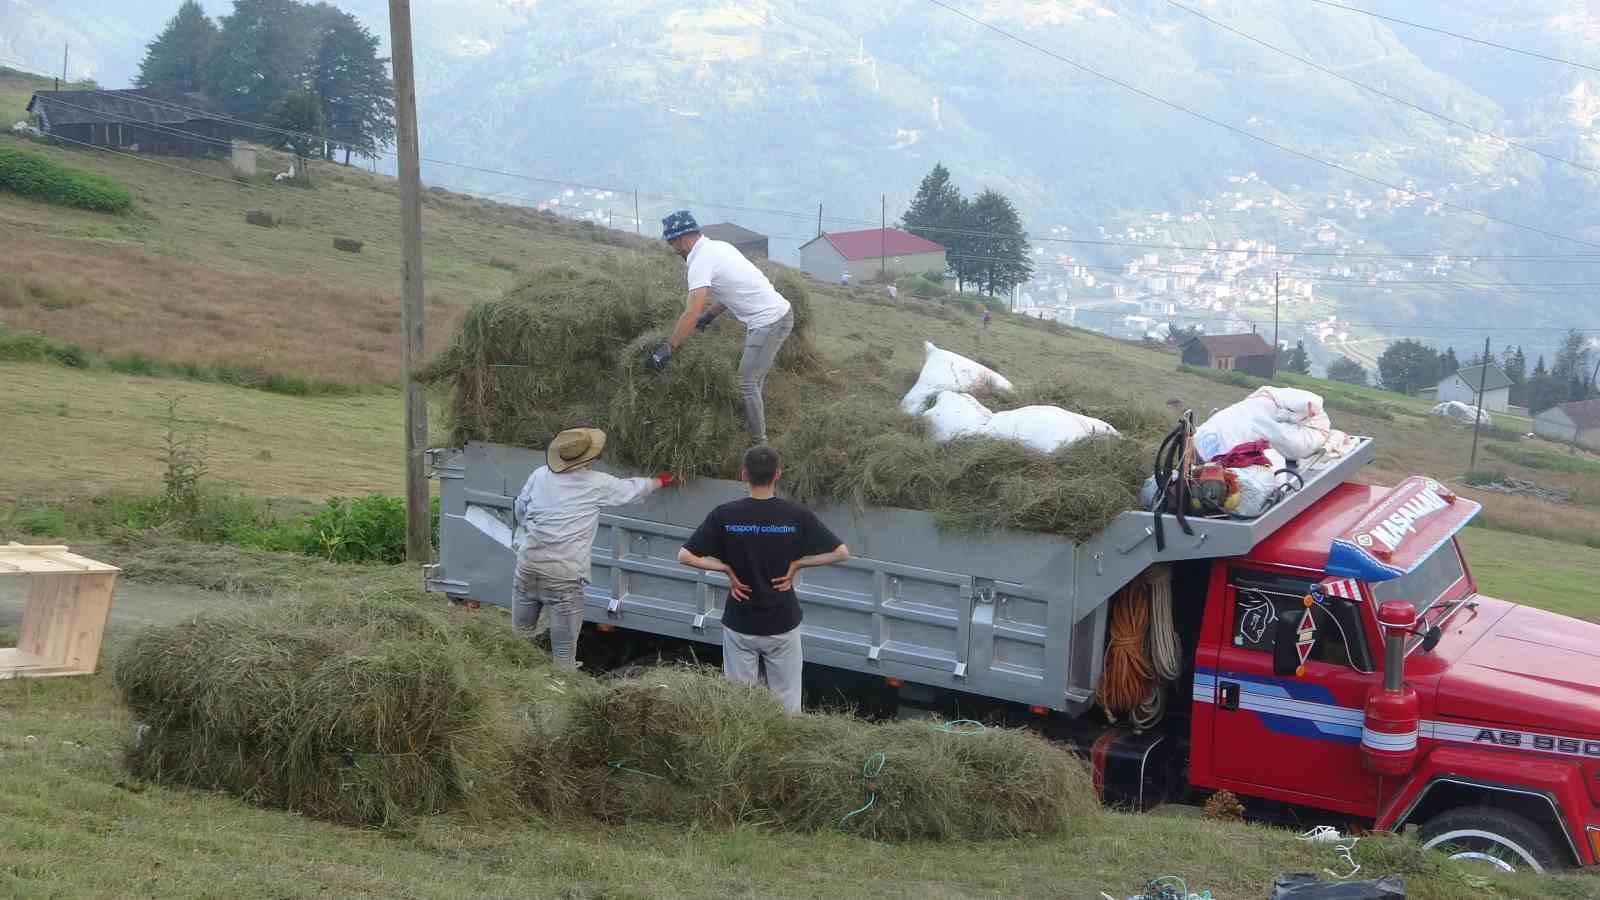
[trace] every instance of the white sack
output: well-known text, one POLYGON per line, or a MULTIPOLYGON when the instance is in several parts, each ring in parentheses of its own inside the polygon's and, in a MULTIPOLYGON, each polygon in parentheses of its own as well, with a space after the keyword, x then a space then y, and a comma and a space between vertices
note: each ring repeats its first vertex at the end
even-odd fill
POLYGON ((1014 389, 1012 383, 1002 375, 966 357, 938 348, 930 342, 924 342, 925 361, 917 382, 901 401, 901 409, 910 416, 922 413, 928 401, 942 391, 967 392, 985 382, 1000 390, 1009 391, 1014 389))
POLYGON ((930 434, 940 444, 961 436, 983 435, 994 415, 976 399, 969 394, 950 391, 940 391, 933 405, 920 414, 929 421, 930 434))
POLYGON ((1112 426, 1101 420, 1052 406, 1028 406, 1013 410, 995 413, 989 421, 986 432, 989 436, 1018 441, 1040 452, 1049 453, 1091 434, 1119 434, 1112 426))
POLYGON ((1340 431, 1333 429, 1320 396, 1308 391, 1289 388, 1262 387, 1243 400, 1216 413, 1195 431, 1195 449, 1202 459, 1209 460, 1241 444, 1265 438, 1272 448, 1289 459, 1306 459, 1324 451, 1335 457, 1352 450, 1354 440, 1340 431))
POLYGON ((1492 419, 1487 411, 1481 411, 1475 406, 1459 401, 1448 401, 1435 405, 1431 411, 1433 415, 1449 418, 1462 424, 1470 425, 1477 421, 1481 422, 1483 426, 1492 426, 1492 419))

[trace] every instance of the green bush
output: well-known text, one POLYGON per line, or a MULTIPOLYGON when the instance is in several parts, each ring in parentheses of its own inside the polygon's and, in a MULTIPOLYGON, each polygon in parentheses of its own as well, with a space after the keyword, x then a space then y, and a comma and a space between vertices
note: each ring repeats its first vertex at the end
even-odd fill
POLYGON ((1512 463, 1532 469, 1563 472, 1600 478, 1600 462, 1581 456, 1526 446, 1516 446, 1490 442, 1485 448, 1491 453, 1512 463))
MULTIPOLYGON (((217 539, 251 548, 316 556, 335 562, 396 564, 406 561, 406 513, 404 500, 375 494, 358 498, 330 498, 325 509, 307 518, 255 527, 247 524, 217 539)), ((437 522, 438 506, 436 498, 430 505, 430 516, 437 522)), ((433 538, 437 547, 438 534, 435 528, 433 538)))
POLYGON ((1463 477, 1463 482, 1471 486, 1482 486, 1504 484, 1509 483, 1509 477, 1504 471, 1474 470, 1466 473, 1463 477))
POLYGON ((33 362, 45 360, 53 347, 43 335, 31 332, 10 332, 0 327, 0 359, 15 361, 33 362))
POLYGON ((62 165, 40 154, 27 151, 0 148, 0 186, 26 198, 72 207, 107 213, 125 213, 133 207, 133 197, 126 187, 115 181, 99 174, 62 165))

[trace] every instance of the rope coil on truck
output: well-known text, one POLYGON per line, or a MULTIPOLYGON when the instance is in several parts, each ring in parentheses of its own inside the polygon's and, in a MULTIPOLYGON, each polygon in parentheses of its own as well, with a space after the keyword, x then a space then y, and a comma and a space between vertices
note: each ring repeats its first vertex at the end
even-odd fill
POLYGON ((1159 723, 1165 714, 1167 700, 1165 683, 1175 681, 1182 673, 1182 650, 1173 620, 1171 573, 1167 566, 1156 566, 1125 587, 1113 598, 1104 668, 1096 699, 1114 722, 1124 717, 1138 731, 1144 731, 1159 723))

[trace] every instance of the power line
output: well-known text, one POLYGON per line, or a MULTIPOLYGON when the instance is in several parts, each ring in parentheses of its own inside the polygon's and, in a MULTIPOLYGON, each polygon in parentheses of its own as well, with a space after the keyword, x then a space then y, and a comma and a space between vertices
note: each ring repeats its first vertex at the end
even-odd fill
POLYGON ((1510 46, 1437 27, 1411 21, 1327 0, 1309 0, 1311 2, 1328 7, 1356 13, 1426 31, 1510 52, 1600 73, 1600 67, 1590 65, 1554 56, 1510 46))
POLYGON ((1479 128, 1461 120, 1424 107, 1376 87, 1349 77, 1335 70, 1242 31, 1175 0, 1166 0, 1169 4, 1215 26, 1340 80, 1404 106, 1514 148, 1587 172, 1600 174, 1600 169, 1515 141, 1496 133, 1479 128))
POLYGON ((1555 239, 1600 249, 1600 244, 1505 219, 1465 206, 1436 198, 1425 198, 1418 192, 1384 180, 1256 134, 1176 102, 1167 99, 1071 59, 971 15, 941 0, 927 1, 988 30, 1095 77, 1106 81, 1145 98, 1238 135, 1300 158, 1420 199, 1431 199, 1434 203, 1493 222, 1555 239))

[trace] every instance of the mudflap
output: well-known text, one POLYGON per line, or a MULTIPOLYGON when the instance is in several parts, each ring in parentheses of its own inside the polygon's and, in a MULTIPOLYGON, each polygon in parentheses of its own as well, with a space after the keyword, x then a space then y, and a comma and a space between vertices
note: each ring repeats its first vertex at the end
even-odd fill
POLYGON ((1112 729, 1103 733, 1094 741, 1089 754, 1094 786, 1101 803, 1109 807, 1145 811, 1175 798, 1180 786, 1181 741, 1159 730, 1139 733, 1126 729, 1112 729))

